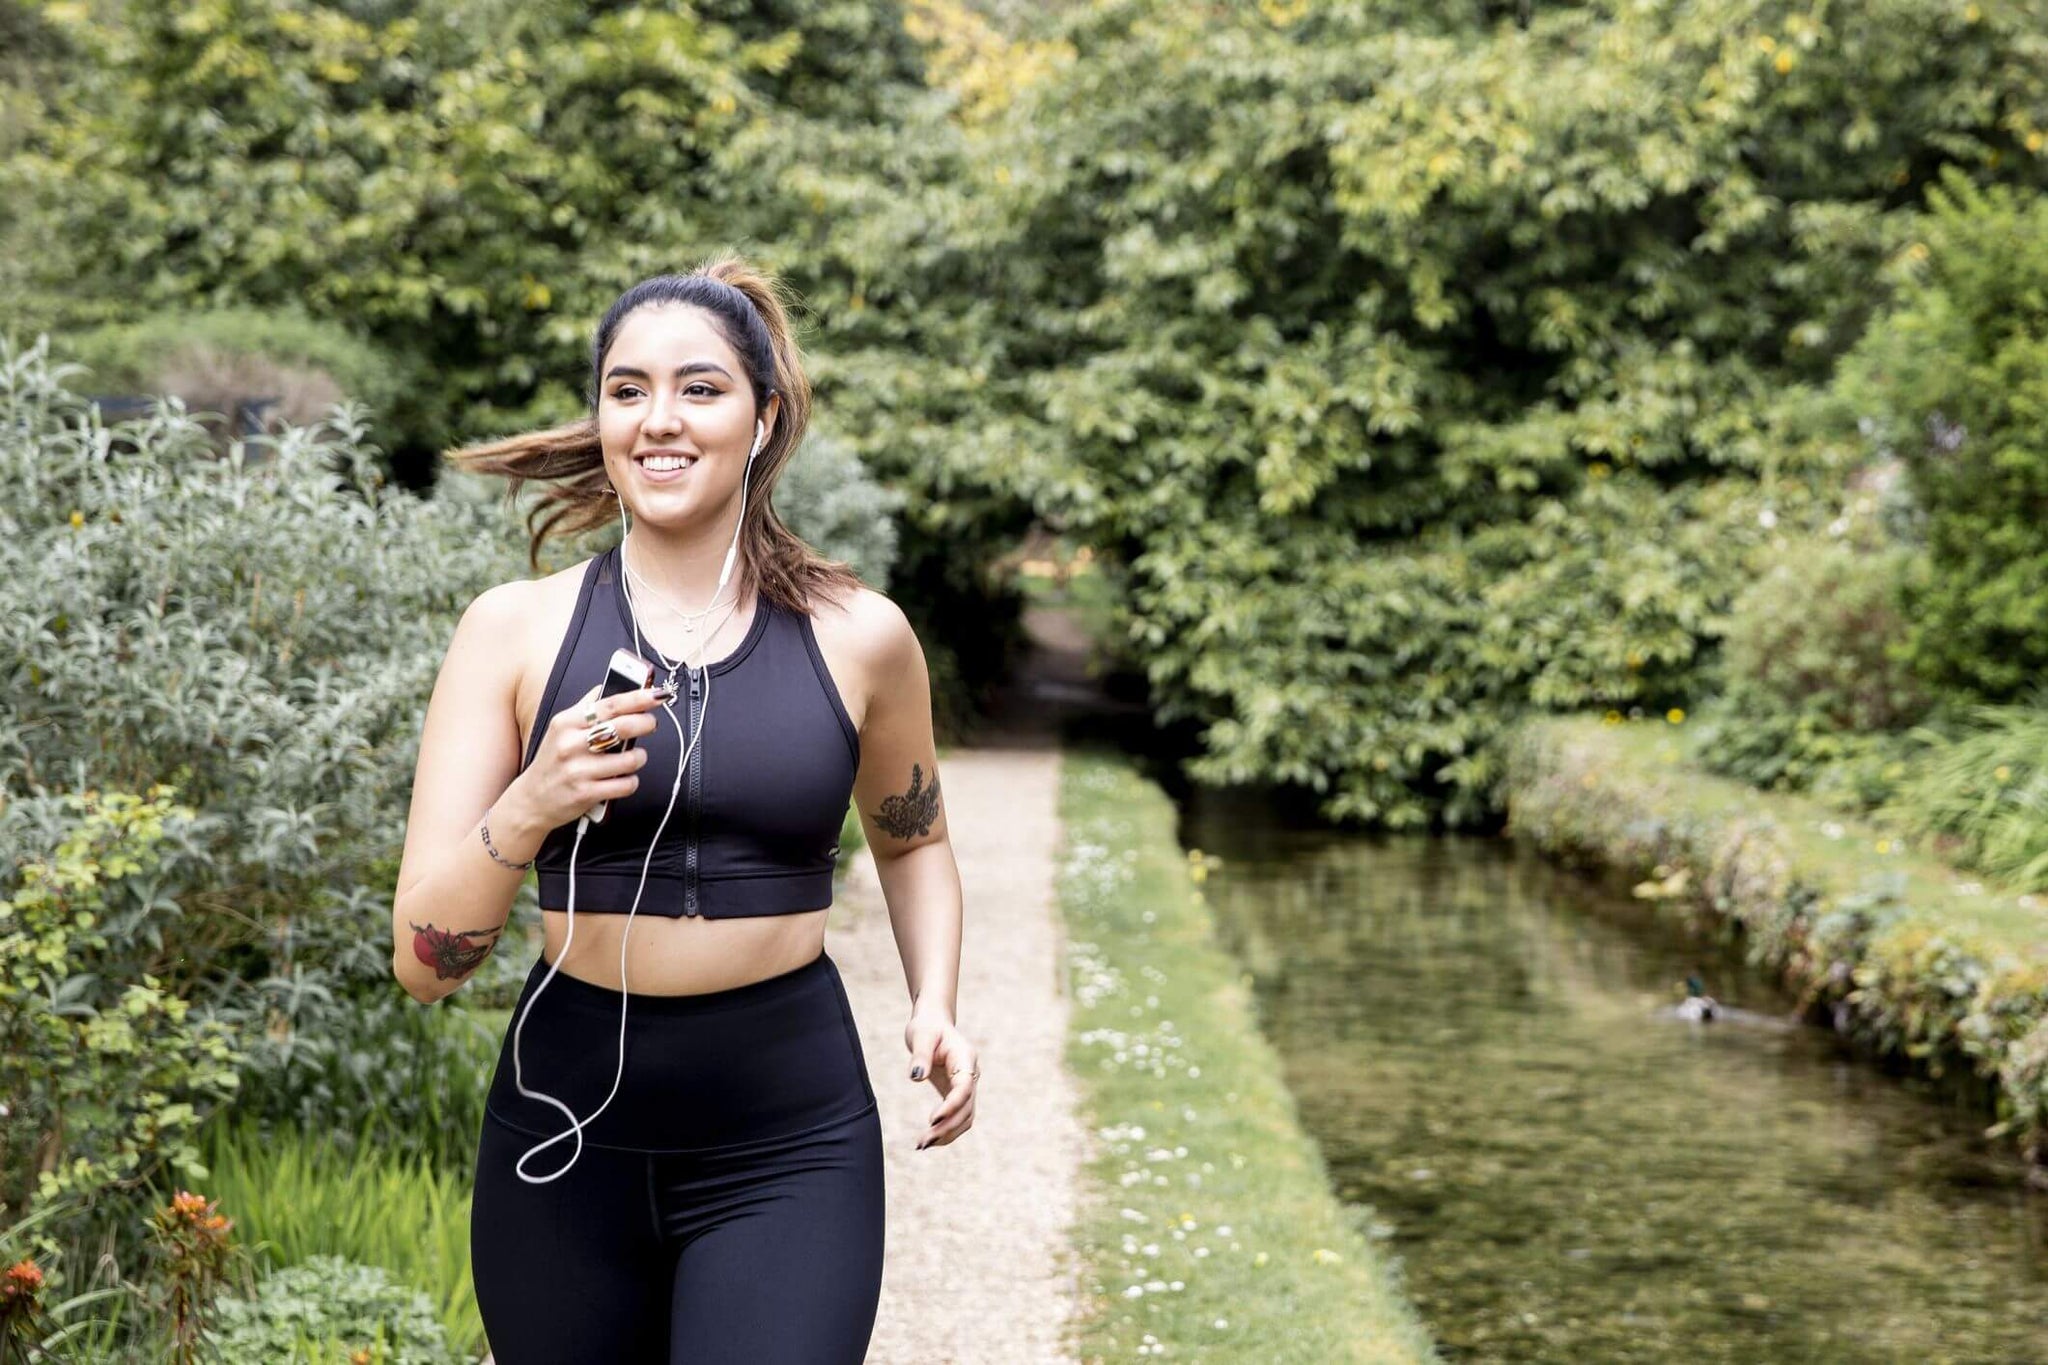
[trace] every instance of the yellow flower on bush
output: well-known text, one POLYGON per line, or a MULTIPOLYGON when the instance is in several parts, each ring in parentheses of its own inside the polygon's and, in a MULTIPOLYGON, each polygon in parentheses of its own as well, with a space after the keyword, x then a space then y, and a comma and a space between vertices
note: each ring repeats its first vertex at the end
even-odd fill
POLYGON ((1312 1253, 1312 1259, 1319 1264, 1334 1264, 1342 1261, 1341 1255, 1331 1249, 1318 1247, 1312 1253))
POLYGON ((1666 720, 1673 725, 1682 723, 1685 717, 1684 709, 1678 707, 1674 707, 1666 712, 1666 720))
POLYGON ((1875 851, 1881 854, 1889 854, 1892 850, 1892 841, 1888 838, 1879 838, 1874 845, 1875 851))
POLYGON ((85 519, 82 511, 75 510, 70 514, 69 523, 73 529, 80 529, 84 526, 85 519))
POLYGON ((1773 63, 1774 67, 1779 74, 1789 74, 1794 68, 1797 62, 1796 52, 1788 48, 1779 51, 1776 55, 1773 63))
POLYGON ((2010 769, 2008 765, 2000 764, 1994 770, 1994 776, 1998 781, 2002 783, 2010 779, 2010 769))

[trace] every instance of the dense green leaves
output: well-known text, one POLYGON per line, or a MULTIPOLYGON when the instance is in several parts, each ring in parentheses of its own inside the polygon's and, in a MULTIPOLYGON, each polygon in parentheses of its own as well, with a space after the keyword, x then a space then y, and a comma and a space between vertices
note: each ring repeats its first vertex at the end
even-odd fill
POLYGON ((1844 365, 1843 392, 1869 417, 1875 440, 1904 458, 1925 516, 1924 536, 1933 573, 1909 601, 1908 654, 1927 680, 1962 696, 2012 701, 2033 688, 2048 665, 2048 198, 2015 195, 2006 186, 1980 190, 1952 170, 1931 197, 1933 211, 1901 262, 1898 303, 1844 365))
POLYGON ((1781 432, 1776 411, 1794 385, 1824 379, 1882 294, 1876 269, 1907 238, 1911 200, 1937 164, 2039 181, 2043 42, 2022 11, 1886 0, 1824 10, 1773 1, 1539 8, 1528 28, 1420 18, 1408 5, 1165 7, 1125 0, 1059 11, 1032 37, 1069 51, 968 132, 969 160, 951 214, 981 278, 949 313, 965 327, 996 305, 974 372, 989 376, 953 447, 1068 533, 1106 547, 1128 574, 1122 630, 1166 717, 1203 725, 1199 777, 1301 783, 1324 793, 1327 814, 1404 824, 1489 811, 1493 736, 1520 710, 1689 702, 1750 547, 1816 516, 1835 450, 1781 432), (972 453, 1000 443, 1020 452, 1005 462, 972 453))
MULTIPOLYGON (((1921 197, 1942 171, 2039 190, 2048 117, 2048 43, 2035 0, 1414 5, 1410 0, 1186 6, 1131 0, 1026 8, 922 0, 896 5, 510 6, 494 0, 312 6, 184 0, 123 26, 114 6, 46 8, 45 39, 87 53, 86 79, 0 170, 60 229, 42 283, 89 281, 66 315, 207 301, 299 302, 398 353, 417 389, 398 406, 411 448, 574 412, 590 323, 622 284, 735 243, 790 278, 810 311, 809 350, 827 426, 904 498, 897 588, 944 653, 995 647, 944 609, 981 596, 980 569, 1034 518, 1099 547, 1123 584, 1117 640, 1153 683, 1158 714, 1201 732, 1199 774, 1309 785, 1332 815, 1408 823, 1491 811, 1492 739, 1523 710, 1692 704, 1710 687, 1720 620, 1750 567, 1749 548, 1826 519, 1855 438, 1839 426, 1816 438, 1802 409, 1887 300, 1886 276, 1921 237, 1921 197)), ((1975 608, 2008 627, 2021 592, 1975 608)))

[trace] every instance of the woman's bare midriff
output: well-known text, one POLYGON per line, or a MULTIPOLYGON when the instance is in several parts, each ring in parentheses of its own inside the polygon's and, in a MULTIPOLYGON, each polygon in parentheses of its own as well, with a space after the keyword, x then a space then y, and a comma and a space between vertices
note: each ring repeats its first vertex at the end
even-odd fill
POLYGON ((573 946, 562 956, 570 922, 565 911, 543 909, 545 954, 564 974, 619 991, 622 940, 627 951, 628 989, 637 994, 682 995, 722 990, 791 971, 815 959, 822 950, 828 910, 721 919, 651 916, 644 910, 630 919, 623 913, 580 913, 575 917, 573 946))

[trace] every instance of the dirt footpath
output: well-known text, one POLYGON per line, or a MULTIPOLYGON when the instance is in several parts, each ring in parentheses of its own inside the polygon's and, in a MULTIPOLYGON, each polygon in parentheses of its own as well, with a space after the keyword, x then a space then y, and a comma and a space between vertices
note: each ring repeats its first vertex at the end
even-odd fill
POLYGON ((948 1145, 917 1151, 913 1147, 940 1095, 928 1080, 912 1083, 903 1035, 909 1003, 901 961, 871 861, 859 860, 836 898, 825 943, 847 986, 881 1109, 886 1154, 887 1250, 879 1315, 868 1359, 876 1365, 1067 1362, 1062 1329, 1079 1298, 1067 1247, 1079 1167, 1087 1150, 1063 1056, 1069 1009, 1053 883, 1058 834, 1056 807, 1059 752, 1042 741, 1022 747, 977 747, 951 751, 940 760, 948 824, 962 878, 964 919, 958 1023, 979 1048, 980 1077, 974 1126, 948 1145))

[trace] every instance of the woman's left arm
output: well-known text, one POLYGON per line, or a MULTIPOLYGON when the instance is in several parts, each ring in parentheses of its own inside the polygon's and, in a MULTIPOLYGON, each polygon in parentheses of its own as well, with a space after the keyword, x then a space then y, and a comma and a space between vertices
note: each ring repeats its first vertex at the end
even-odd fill
POLYGON ((866 617, 870 688, 860 730, 860 761, 853 796, 878 873, 909 987, 911 1010, 905 1033, 913 1082, 929 1078, 943 1096, 919 1147, 947 1144, 972 1125, 976 1050, 956 1026, 963 899, 960 878, 949 838, 936 759, 928 669, 920 642, 898 606, 876 593, 868 598, 866 617))

